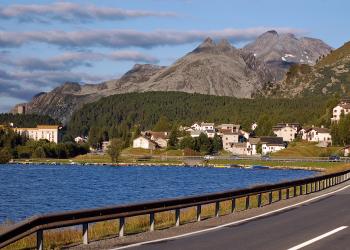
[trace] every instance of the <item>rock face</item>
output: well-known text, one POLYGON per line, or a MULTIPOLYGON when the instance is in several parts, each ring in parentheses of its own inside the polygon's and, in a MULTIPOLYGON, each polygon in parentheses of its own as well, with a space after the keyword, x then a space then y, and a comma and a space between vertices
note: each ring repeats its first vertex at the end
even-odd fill
POLYGON ((160 91, 178 91, 190 93, 196 93, 225 96, 232 96, 240 98, 251 98, 257 95, 271 93, 270 89, 275 88, 277 80, 282 79, 285 73, 291 65, 303 60, 307 63, 314 63, 319 56, 329 52, 330 47, 319 40, 308 38, 298 39, 291 34, 281 35, 274 31, 269 31, 262 35, 254 42, 241 49, 234 48, 226 39, 216 43, 212 39, 208 38, 195 49, 168 67, 163 67, 147 64, 143 65, 137 64, 119 79, 108 81, 98 84, 90 84, 80 85, 76 83, 66 83, 50 92, 35 96, 32 101, 26 104, 26 110, 30 113, 47 114, 64 122, 68 121, 73 112, 87 103, 93 102, 103 97, 116 94, 131 92, 160 91))
POLYGON ((271 82, 275 81, 271 73, 264 63, 255 58, 252 54, 235 48, 227 41, 223 40, 216 44, 212 39, 208 38, 191 52, 181 58, 172 65, 168 67, 162 67, 148 64, 144 65, 137 64, 129 71, 117 80, 113 80, 94 85, 90 84, 80 85, 76 83, 66 83, 50 92, 36 96, 30 103, 26 104, 26 110, 31 113, 48 114, 55 118, 65 122, 69 119, 73 112, 78 109, 83 105, 97 100, 105 96, 122 93, 131 92, 160 91, 179 91, 184 92, 217 95, 233 96, 241 98, 251 98, 262 89, 265 83, 271 82))
POLYGON ((314 65, 318 58, 329 53, 332 48, 319 39, 305 37, 299 38, 292 34, 279 34, 275 31, 271 30, 258 37, 254 42, 247 45, 242 50, 255 54, 255 57, 265 62, 272 71, 277 80, 283 79, 290 66, 296 64, 303 64, 314 65))

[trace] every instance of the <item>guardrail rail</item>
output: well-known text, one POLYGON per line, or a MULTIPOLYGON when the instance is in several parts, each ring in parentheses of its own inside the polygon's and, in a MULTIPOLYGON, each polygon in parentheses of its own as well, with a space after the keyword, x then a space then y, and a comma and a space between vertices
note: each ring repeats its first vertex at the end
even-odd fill
POLYGON ((221 192, 185 197, 124 205, 115 206, 93 209, 87 209, 41 215, 32 217, 19 223, 14 225, 6 231, 0 234, 0 248, 7 246, 29 235, 36 233, 37 245, 37 249, 42 250, 44 241, 43 232, 47 230, 80 225, 82 226, 82 244, 89 244, 89 237, 88 233, 89 223, 93 223, 115 219, 119 219, 119 238, 124 236, 125 219, 129 217, 144 215, 149 215, 149 230, 154 232, 155 226, 155 214, 160 212, 171 211, 175 211, 175 226, 180 226, 180 219, 181 209, 192 207, 196 207, 197 213, 197 221, 201 220, 201 209, 203 205, 215 204, 215 217, 220 216, 220 203, 226 201, 232 201, 231 212, 235 212, 237 198, 245 198, 245 209, 249 209, 250 203, 252 197, 256 198, 258 208, 262 206, 262 194, 268 194, 268 198, 267 205, 273 203, 273 192, 277 192, 278 201, 282 199, 282 191, 285 190, 285 199, 289 199, 291 196, 294 197, 313 192, 317 192, 344 182, 350 179, 350 170, 298 180, 275 184, 258 186, 251 188, 221 192))

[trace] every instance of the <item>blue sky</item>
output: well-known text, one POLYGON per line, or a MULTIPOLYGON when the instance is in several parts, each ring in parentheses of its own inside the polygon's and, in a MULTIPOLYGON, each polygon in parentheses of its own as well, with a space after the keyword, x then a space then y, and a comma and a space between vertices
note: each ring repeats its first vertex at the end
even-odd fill
POLYGON ((30 100, 33 95, 42 91, 49 91, 66 81, 73 81, 95 83, 108 79, 117 78, 128 70, 136 63, 152 63, 162 65, 168 65, 194 48, 207 36, 212 36, 217 39, 228 38, 234 46, 240 47, 263 32, 273 28, 283 32, 293 32, 298 35, 319 38, 335 48, 350 40, 347 34, 350 26, 350 20, 347 13, 350 8, 350 2, 343 0, 296 0, 292 1, 262 0, 213 1, 197 0, 179 0, 67 1, 18 1, 1 0, 0 5, 0 112, 6 112, 13 104, 30 100))

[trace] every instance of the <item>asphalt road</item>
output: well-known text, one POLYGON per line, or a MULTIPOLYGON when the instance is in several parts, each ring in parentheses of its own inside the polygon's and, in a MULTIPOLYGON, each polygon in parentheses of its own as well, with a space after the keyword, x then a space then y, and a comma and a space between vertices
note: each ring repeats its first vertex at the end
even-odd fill
POLYGON ((294 250, 299 249, 350 249, 350 186, 344 190, 310 203, 305 204, 265 217, 253 220, 237 225, 229 226, 209 232, 201 233, 176 239, 143 245, 131 249, 168 249, 166 250, 179 249, 183 250, 188 249, 194 250, 199 249, 270 249, 289 249, 294 247, 294 250))

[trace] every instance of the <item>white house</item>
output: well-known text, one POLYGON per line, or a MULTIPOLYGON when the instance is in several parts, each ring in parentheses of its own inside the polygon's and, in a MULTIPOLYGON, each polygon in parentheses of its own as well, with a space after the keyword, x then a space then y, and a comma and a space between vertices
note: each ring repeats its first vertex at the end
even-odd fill
POLYGON ((155 150, 157 148, 157 144, 153 141, 143 136, 139 136, 133 140, 133 148, 139 148, 155 150))
POLYGON ((213 130, 214 130, 214 123, 208 123, 202 122, 200 126, 200 130, 204 131, 213 130))
POLYGON ((57 125, 39 125, 35 128, 13 128, 13 130, 17 133, 27 137, 30 139, 35 140, 37 141, 42 139, 45 140, 45 139, 51 142, 58 143, 61 139, 61 135, 59 129, 61 128, 57 125))
POLYGON ((83 143, 87 142, 87 139, 79 136, 77 137, 75 137, 74 140, 76 143, 83 143))
POLYGON ((338 122, 342 113, 345 115, 349 114, 350 112, 350 100, 342 100, 337 106, 333 108, 333 114, 331 120, 331 122, 338 122))
POLYGON ((258 125, 255 121, 251 126, 251 130, 254 131, 258 126, 258 125))
POLYGON ((206 130, 205 132, 209 139, 210 138, 214 138, 216 133, 215 130, 206 130))
POLYGON ((199 123, 194 123, 191 127, 192 130, 197 131, 201 130, 201 125, 200 127, 199 123))
POLYGON ((266 136, 262 136, 264 137, 260 137, 260 139, 262 147, 262 155, 264 155, 275 152, 279 151, 285 148, 285 145, 282 137, 276 137, 266 136))
POLYGON ((312 142, 325 142, 331 144, 332 142, 332 138, 329 129, 322 127, 320 128, 316 127, 312 127, 306 134, 306 140, 312 142))
POLYGON ((258 152, 257 151, 258 144, 260 143, 260 138, 251 138, 253 137, 249 138, 247 146, 248 150, 248 154, 251 155, 257 155, 258 152))
POLYGON ((228 131, 232 133, 238 133, 241 127, 239 124, 221 124, 217 126, 217 130, 218 128, 219 132, 224 131, 228 132, 228 131))
POLYGON ((167 132, 159 132, 147 131, 143 133, 144 136, 150 139, 154 142, 161 148, 166 148, 168 143, 168 139, 169 133, 167 132))
POLYGON ((300 124, 298 123, 280 123, 278 124, 271 129, 273 129, 273 133, 276 134, 277 137, 282 137, 284 142, 290 142, 294 140, 297 136, 298 132, 300 128, 300 124))
POLYGON ((244 143, 234 143, 230 144, 232 145, 230 149, 227 151, 229 151, 233 154, 238 155, 248 155, 249 153, 249 148, 247 144, 249 143, 245 142, 242 142, 244 143))
POLYGON ((298 133, 302 139, 303 140, 307 140, 307 138, 308 132, 313 128, 307 127, 303 127, 298 133))
POLYGON ((240 142, 239 141, 239 134, 237 133, 226 133, 222 135, 222 137, 223 149, 227 151, 231 151, 230 149, 232 148, 232 144, 240 142))

